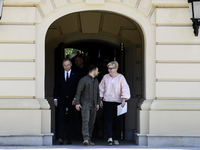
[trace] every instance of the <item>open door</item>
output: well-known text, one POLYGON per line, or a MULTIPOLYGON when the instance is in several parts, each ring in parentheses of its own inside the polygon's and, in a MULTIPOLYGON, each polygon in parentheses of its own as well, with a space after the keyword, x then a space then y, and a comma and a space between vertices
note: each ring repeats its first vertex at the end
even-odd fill
MULTIPOLYGON (((98 67, 100 72, 97 78, 98 78, 99 82, 100 82, 104 75, 108 73, 107 68, 107 64, 108 62, 116 60, 119 64, 119 68, 118 72, 124 74, 125 65, 124 62, 124 54, 125 52, 123 43, 122 43, 118 45, 112 45, 108 43, 102 41, 88 40, 86 41, 79 41, 72 43, 66 44, 62 43, 56 48, 55 53, 55 72, 59 72, 63 70, 62 65, 62 61, 63 59, 68 57, 68 58, 72 59, 73 67, 71 68, 75 68, 74 57, 79 54, 83 55, 84 61, 84 65, 87 69, 91 64, 96 64, 98 67)), ((102 139, 105 138, 104 125, 104 118, 103 109, 100 109, 97 114, 97 116, 93 134, 93 137, 100 138, 102 139)), ((121 139, 124 139, 125 129, 125 117, 123 114, 121 121, 121 139)))

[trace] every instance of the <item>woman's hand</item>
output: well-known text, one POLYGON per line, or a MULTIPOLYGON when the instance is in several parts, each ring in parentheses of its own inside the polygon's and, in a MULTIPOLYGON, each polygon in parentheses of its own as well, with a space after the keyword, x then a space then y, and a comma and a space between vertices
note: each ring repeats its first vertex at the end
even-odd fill
POLYGON ((103 105, 103 101, 100 101, 100 106, 102 109, 103 105))
POLYGON ((125 103, 127 99, 123 98, 125 99, 122 99, 122 101, 121 106, 124 107, 125 105, 125 103))

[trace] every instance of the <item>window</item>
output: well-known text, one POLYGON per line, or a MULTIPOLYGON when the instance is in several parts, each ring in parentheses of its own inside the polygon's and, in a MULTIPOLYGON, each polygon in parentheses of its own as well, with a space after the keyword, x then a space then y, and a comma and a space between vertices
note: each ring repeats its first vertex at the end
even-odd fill
POLYGON ((84 54, 84 52, 80 50, 72 48, 65 48, 64 51, 64 57, 66 58, 70 58, 70 59, 74 57, 78 54, 84 54))

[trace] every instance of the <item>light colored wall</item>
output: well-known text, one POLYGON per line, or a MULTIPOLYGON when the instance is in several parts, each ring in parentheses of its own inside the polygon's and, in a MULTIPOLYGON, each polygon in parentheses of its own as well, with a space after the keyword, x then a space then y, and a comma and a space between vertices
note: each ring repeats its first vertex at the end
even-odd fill
POLYGON ((35 12, 36 8, 32 7, 8 7, 4 6, 3 10, 3 14, 2 18, 0 22, 0 52, 1 54, 0 59, 1 73, 0 78, 2 83, 1 86, 2 89, 0 93, 0 97, 6 97, 13 96, 11 97, 19 96, 23 97, 24 96, 28 96, 31 98, 35 98, 35 24, 34 26, 35 18, 35 12))
POLYGON ((36 74, 36 26, 35 26, 37 15, 36 11, 37 9, 35 6, 39 4, 40 0, 25 1, 15 0, 11 1, 6 0, 4 1, 3 14, 0 23, 0 66, 1 70, 0 77, 0 100, 1 108, 0 106, 1 116, 2 119, 0 124, 1 128, 0 135, 1 141, 0 145, 51 145, 52 143, 51 137, 50 122, 51 122, 50 115, 49 105, 45 99, 37 96, 36 89, 36 81, 37 83, 36 74))
MULTIPOLYGON (((8 127, 3 123, 7 123, 10 114, 14 113, 19 114, 24 111, 24 120, 20 121, 16 121, 19 133, 24 133, 18 124, 22 123, 27 126, 32 126, 26 122, 28 119, 26 112, 35 120, 39 120, 41 116, 41 121, 37 122, 36 127, 33 131, 33 134, 42 133, 50 133, 50 129, 49 104, 44 100, 45 60, 45 38, 46 32, 51 23, 62 16, 75 12, 80 11, 98 10, 116 12, 132 19, 138 23, 144 35, 144 58, 145 62, 144 67, 144 96, 145 100, 139 103, 140 114, 138 123, 140 127, 138 131, 143 134, 166 134, 170 133, 177 134, 192 134, 200 132, 194 124, 200 123, 194 119, 199 117, 199 112, 193 110, 199 110, 199 97, 199 79, 198 75, 199 61, 198 51, 200 42, 200 38, 193 35, 192 23, 189 19, 189 14, 187 1, 183 0, 111 0, 96 0, 94 5, 94 1, 88 0, 71 0, 67 1, 61 0, 23 0, 4 0, 4 10, 2 20, 0 20, 0 58, 1 73, 0 76, 1 89, 0 94, 0 103, 7 108, 11 108, 11 110, 1 108, 0 111, 5 112, 9 115, 2 120, 1 126, 6 130, 12 127, 12 123, 8 127), (33 100, 38 105, 35 110, 31 110, 29 100, 33 100), (179 118, 184 127, 176 130, 179 124, 175 118, 179 118), (189 124, 186 119, 179 117, 187 113, 187 118, 191 118, 189 124), (14 105, 8 98, 12 98, 19 105, 14 105), (192 103, 189 107, 184 105, 186 100, 192 103), (185 128, 189 129, 187 133, 183 132, 185 128), (21 101, 22 98, 27 98, 27 101, 21 101), (188 72, 194 70, 194 74, 188 72), (166 125, 174 125, 167 128, 166 125), (13 75, 12 71, 17 73, 13 75)), ((14 134, 14 132, 9 131, 9 134, 14 134)))
POLYGON ((199 75, 198 77, 199 71, 199 62, 200 58, 198 54, 198 50, 200 41, 200 37, 195 37, 193 33, 193 29, 191 25, 192 23, 189 18, 189 8, 156 8, 156 25, 157 23, 156 32, 156 82, 156 98, 159 99, 163 97, 166 99, 181 99, 179 100, 186 99, 199 99, 199 93, 198 95, 199 87, 199 75))
MULTIPOLYGON (((200 102, 199 95, 199 66, 198 44, 200 43, 200 38, 194 36, 192 25, 189 14, 189 10, 187 2, 181 0, 177 1, 163 0, 152 0, 153 4, 158 8, 155 9, 156 31, 156 74, 155 99, 150 104, 150 110, 148 114, 149 118, 149 130, 140 130, 144 132, 149 133, 148 140, 140 140, 146 145, 161 146, 165 145, 170 146, 188 146, 192 140, 191 135, 199 135, 200 131, 196 125, 200 123, 198 118, 199 114, 199 106, 200 102), (179 141, 175 145, 173 140, 179 141), (165 140, 167 142, 161 142, 165 140)), ((144 111, 140 111, 141 115, 146 113, 144 111)))

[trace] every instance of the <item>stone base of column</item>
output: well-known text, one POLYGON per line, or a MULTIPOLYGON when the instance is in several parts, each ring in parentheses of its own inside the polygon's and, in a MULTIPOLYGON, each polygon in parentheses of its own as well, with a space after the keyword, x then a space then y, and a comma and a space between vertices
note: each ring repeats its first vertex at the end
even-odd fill
POLYGON ((135 135, 134 139, 136 144, 140 146, 148 146, 148 141, 147 143, 148 137, 147 139, 147 134, 143 134, 135 133, 135 135))
POLYGON ((53 134, 11 134, 13 135, 9 134, 0 134, 0 145, 3 146, 3 145, 6 146, 47 146, 52 145, 52 138, 53 134))
POLYGON ((199 147, 200 145, 200 135, 187 135, 169 134, 164 134, 160 135, 158 134, 140 134, 136 133, 135 138, 136 136, 136 143, 139 145, 148 146, 171 147, 199 147))

